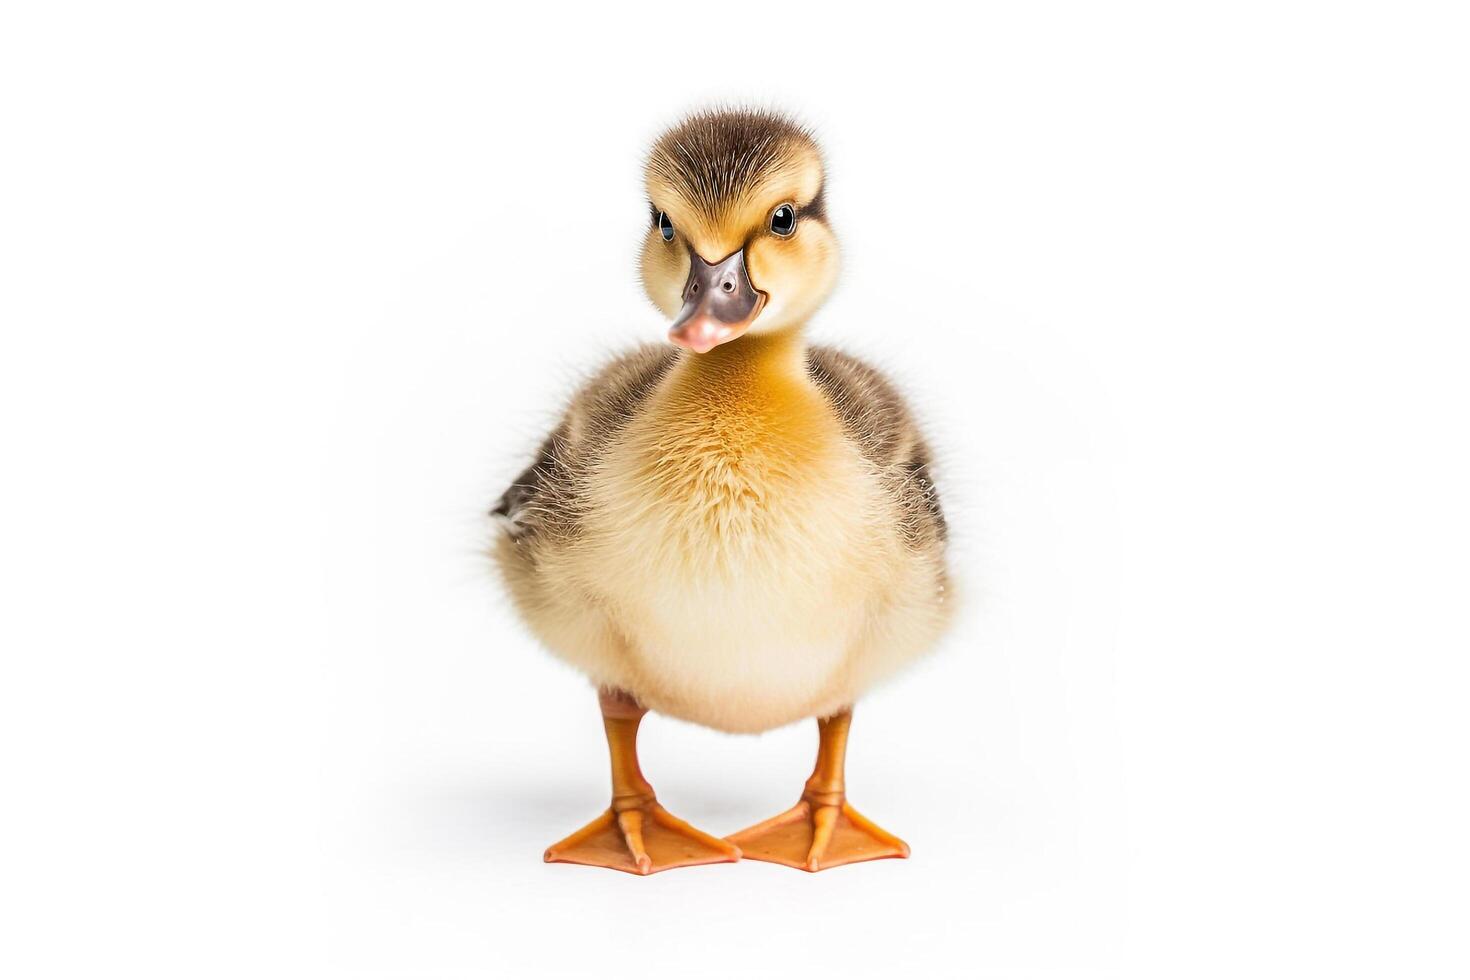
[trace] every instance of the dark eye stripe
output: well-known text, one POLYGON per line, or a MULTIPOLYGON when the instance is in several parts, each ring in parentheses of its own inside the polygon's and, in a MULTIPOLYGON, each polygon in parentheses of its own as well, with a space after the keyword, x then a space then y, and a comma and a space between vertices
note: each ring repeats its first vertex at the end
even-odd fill
POLYGON ((808 204, 801 208, 801 215, 805 218, 813 218, 819 220, 826 220, 824 193, 823 187, 808 204))

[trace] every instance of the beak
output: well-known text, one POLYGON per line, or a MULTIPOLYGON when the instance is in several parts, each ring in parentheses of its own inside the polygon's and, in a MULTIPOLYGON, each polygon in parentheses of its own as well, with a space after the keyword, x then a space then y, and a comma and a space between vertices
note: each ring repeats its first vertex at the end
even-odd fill
POLYGON ((669 331, 669 338, 675 344, 701 354, 742 335, 756 318, 766 302, 766 295, 752 286, 745 266, 743 250, 738 250, 716 264, 710 264, 690 248, 690 272, 682 296, 684 304, 669 331))

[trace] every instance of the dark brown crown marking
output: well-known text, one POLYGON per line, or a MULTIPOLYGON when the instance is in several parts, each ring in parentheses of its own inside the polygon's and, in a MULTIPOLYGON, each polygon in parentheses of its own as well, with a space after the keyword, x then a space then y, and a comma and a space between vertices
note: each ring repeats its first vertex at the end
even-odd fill
POLYGON ((741 109, 703 111, 691 115, 663 134, 655 143, 646 166, 649 175, 673 184, 708 215, 716 215, 751 190, 770 170, 790 162, 802 148, 818 149, 809 131, 788 118, 769 111, 741 109))

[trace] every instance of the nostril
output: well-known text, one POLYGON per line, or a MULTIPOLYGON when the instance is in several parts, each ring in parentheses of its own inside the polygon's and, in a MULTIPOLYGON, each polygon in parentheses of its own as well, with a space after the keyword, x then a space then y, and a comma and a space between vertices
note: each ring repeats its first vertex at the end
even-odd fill
POLYGON ((735 289, 735 285, 733 281, 727 280, 722 283, 722 290, 727 293, 732 293, 735 289))
POLYGON ((699 292, 700 287, 698 282, 695 282, 692 286, 692 292, 695 293, 699 292))

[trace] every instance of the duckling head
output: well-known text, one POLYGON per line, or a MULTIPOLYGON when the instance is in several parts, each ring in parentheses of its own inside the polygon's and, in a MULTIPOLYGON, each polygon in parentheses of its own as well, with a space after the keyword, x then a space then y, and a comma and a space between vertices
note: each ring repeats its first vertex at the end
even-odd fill
POLYGON ((664 133, 654 144, 644 171, 651 216, 641 258, 642 281, 650 299, 673 320, 668 336, 674 343, 701 354, 748 334, 773 334, 800 327, 828 297, 835 283, 840 258, 836 240, 826 222, 823 201, 824 170, 821 153, 809 131, 781 115, 759 110, 722 110, 695 112, 664 133))

